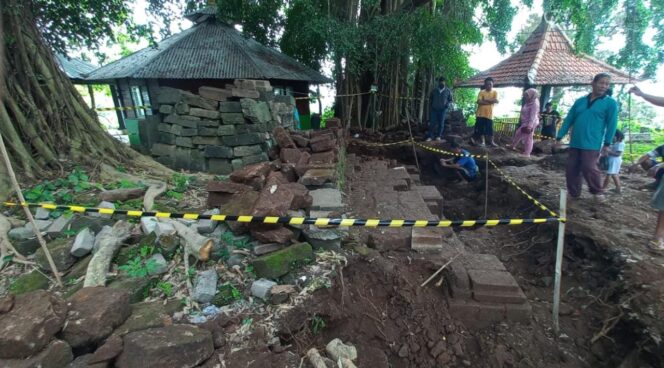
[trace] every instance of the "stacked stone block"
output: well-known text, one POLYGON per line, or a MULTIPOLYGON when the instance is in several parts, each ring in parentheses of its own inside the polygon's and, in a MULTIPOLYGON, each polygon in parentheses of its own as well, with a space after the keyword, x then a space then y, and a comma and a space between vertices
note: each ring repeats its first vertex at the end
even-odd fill
POLYGON ((273 141, 270 133, 276 127, 292 127, 295 102, 292 96, 274 96, 269 81, 238 79, 231 85, 221 88, 204 86, 199 88, 198 94, 169 87, 160 87, 157 98, 162 119, 158 127, 159 135, 158 143, 152 146, 151 153, 160 162, 172 168, 200 171, 226 175, 247 165, 268 161, 268 153, 273 147, 273 141))

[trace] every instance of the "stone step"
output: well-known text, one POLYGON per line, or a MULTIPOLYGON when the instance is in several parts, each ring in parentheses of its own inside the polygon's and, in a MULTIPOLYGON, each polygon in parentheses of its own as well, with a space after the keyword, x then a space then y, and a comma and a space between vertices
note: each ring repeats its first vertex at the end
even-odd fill
POLYGON ((418 252, 440 252, 443 248, 442 234, 439 230, 426 228, 417 228, 412 228, 411 243, 411 249, 418 252))
POLYGON ((529 323, 532 313, 532 308, 529 303, 517 304, 491 303, 478 302, 473 300, 451 299, 448 302, 449 313, 455 318, 460 320, 469 328, 479 329, 487 327, 499 322, 505 321, 523 323, 529 323))
POLYGON ((489 270, 468 270, 468 274, 470 279, 472 288, 474 292, 484 293, 501 292, 516 292, 520 291, 519 285, 510 273, 505 271, 489 270))
POLYGON ((522 304, 528 302, 527 298, 524 293, 520 290, 508 293, 496 291, 497 292, 481 292, 473 291, 473 299, 479 302, 499 303, 512 304, 522 304))

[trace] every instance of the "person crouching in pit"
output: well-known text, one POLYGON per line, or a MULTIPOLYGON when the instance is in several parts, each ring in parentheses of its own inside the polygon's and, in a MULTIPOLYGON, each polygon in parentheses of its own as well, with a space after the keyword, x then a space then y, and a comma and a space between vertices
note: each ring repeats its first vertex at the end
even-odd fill
POLYGON ((449 159, 440 159, 439 162, 444 168, 453 169, 458 177, 468 182, 472 182, 477 178, 478 168, 474 159, 467 150, 461 148, 457 141, 452 141, 450 146, 452 151, 460 156, 449 159))

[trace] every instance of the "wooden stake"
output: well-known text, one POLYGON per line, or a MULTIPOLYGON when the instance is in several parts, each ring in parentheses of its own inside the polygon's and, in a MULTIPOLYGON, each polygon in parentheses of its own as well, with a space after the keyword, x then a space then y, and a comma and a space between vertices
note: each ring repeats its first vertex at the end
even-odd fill
MULTIPOLYGON (((41 231, 36 224, 34 217, 27 206, 22 206, 29 221, 33 228, 33 232, 35 233, 48 261, 51 270, 55 276, 57 285, 61 288, 63 286, 60 275, 53 260, 49 250, 41 234, 41 231)), ((24 198, 9 158, 2 134, 0 134, 0 152, 2 155, 14 189, 19 200, 19 203, 22 204, 26 202, 24 198)))
MULTIPOLYGON (((554 330, 557 336, 559 333, 559 316, 560 294, 561 272, 561 268, 563 257, 565 230, 565 222, 559 221, 557 246, 556 255, 553 303, 553 318, 554 330)), ((561 188, 560 197, 560 210, 559 217, 566 220, 566 201, 567 191, 561 188)))
POLYGON ((418 173, 421 173, 419 162, 415 145, 415 141, 413 136, 411 126, 410 119, 407 120, 409 131, 409 133, 411 141, 413 151, 416 164, 417 168, 418 168, 418 173))
POLYGON ((425 281, 420 285, 420 287, 424 287, 427 284, 432 280, 441 272, 451 263, 459 256, 462 254, 460 253, 458 253, 453 257, 440 268, 425 281))
POLYGON ((485 202, 484 215, 484 219, 487 219, 488 213, 488 202, 489 180, 489 158, 488 151, 485 151, 486 158, 485 169, 485 202))

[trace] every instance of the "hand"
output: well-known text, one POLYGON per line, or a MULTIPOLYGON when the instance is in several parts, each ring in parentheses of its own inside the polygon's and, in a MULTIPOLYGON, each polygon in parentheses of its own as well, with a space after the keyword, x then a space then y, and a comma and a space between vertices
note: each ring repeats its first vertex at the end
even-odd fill
POLYGON ((635 87, 631 87, 628 92, 633 94, 637 96, 643 96, 643 93, 638 87, 634 86, 635 87))

